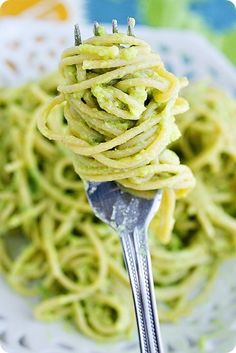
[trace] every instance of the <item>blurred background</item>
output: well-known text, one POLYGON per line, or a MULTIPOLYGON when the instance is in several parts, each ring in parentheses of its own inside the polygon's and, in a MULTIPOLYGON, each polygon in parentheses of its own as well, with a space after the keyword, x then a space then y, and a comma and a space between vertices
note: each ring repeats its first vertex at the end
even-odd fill
POLYGON ((95 20, 102 22, 110 22, 112 18, 116 17, 120 24, 125 24, 128 15, 135 17, 138 24, 146 25, 155 27, 176 28, 184 28, 193 30, 198 32, 206 37, 228 57, 230 61, 236 65, 236 8, 234 4, 236 0, 131 0, 4 0, 0 0, 0 17, 10 16, 33 17, 45 20, 70 21, 79 21, 83 23, 93 22, 95 20))

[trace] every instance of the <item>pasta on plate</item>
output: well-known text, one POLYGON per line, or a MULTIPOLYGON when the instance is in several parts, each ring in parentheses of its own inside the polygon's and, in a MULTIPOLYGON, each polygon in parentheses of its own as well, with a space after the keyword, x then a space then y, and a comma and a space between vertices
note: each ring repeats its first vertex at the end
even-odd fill
POLYGON ((186 100, 178 96, 180 88, 186 84, 185 80, 176 78, 165 70, 158 56, 152 53, 146 44, 131 36, 122 35, 110 36, 105 34, 88 40, 83 45, 65 51, 61 65, 66 83, 59 86, 60 96, 55 98, 60 80, 58 73, 37 82, 31 82, 21 87, 0 89, 0 270, 10 285, 21 294, 28 296, 38 296, 39 300, 34 309, 35 317, 40 320, 66 319, 73 323, 81 333, 96 340, 107 341, 127 337, 133 331, 134 321, 129 284, 125 270, 118 236, 112 229, 95 218, 86 199, 83 183, 74 170, 72 160, 77 172, 87 179, 103 180, 104 176, 115 179, 126 188, 148 193, 159 187, 164 187, 164 202, 150 226, 149 233, 154 279, 158 300, 159 314, 161 321, 175 321, 192 311, 195 306, 205 299, 211 288, 219 264, 225 259, 236 255, 236 201, 235 193, 236 145, 235 130, 236 102, 222 92, 202 82, 185 89, 184 96, 189 101, 191 109, 186 113, 186 100), (193 171, 197 181, 193 191, 182 197, 193 184, 193 178, 189 166, 193 171), (40 118, 40 128, 51 140, 46 139, 37 129, 37 122, 40 118), (104 83, 104 75, 113 81, 109 86, 104 83), (100 54, 100 58, 94 57, 94 46, 100 54), (80 65, 85 65, 88 77, 84 78, 84 70, 80 65), (154 158, 149 162, 146 148, 154 158), (108 67, 97 67, 98 62, 108 65, 108 67), (145 55, 146 60, 138 61, 141 55, 145 55), (178 113, 177 120, 177 126, 173 116, 178 113), (163 222, 163 213, 169 222, 163 222), (155 160, 154 151, 158 152, 155 160))

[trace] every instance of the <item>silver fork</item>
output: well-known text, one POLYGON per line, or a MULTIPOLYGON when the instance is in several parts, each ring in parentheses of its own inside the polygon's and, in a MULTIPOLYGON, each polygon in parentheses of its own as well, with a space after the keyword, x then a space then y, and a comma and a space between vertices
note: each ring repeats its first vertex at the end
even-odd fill
MULTIPOLYGON (((116 230, 120 237, 124 258, 130 281, 133 297, 137 323, 141 353, 164 353, 161 340, 161 336, 157 311, 152 272, 150 255, 148 247, 148 235, 147 231, 151 220, 161 204, 162 191, 158 191, 153 199, 147 199, 134 196, 120 189, 117 183, 113 182, 101 182, 103 183, 88 182, 86 189, 88 200, 96 216, 116 230)), ((74 33, 76 46, 82 43, 79 26, 75 24, 75 29, 74 33)), ((133 36, 134 20, 128 17, 128 35, 133 36)), ((117 20, 112 20, 112 29, 113 33, 118 33, 117 20)), ((99 36, 99 25, 95 21, 94 28, 94 34, 99 36)))
POLYGON ((150 255, 148 247, 148 239, 147 232, 149 224, 160 204, 162 195, 162 191, 158 191, 153 199, 147 199, 133 196, 133 195, 120 189, 117 183, 113 182, 103 182, 101 183, 89 182, 86 189, 88 199, 96 216, 116 230, 120 237, 126 266, 128 272, 131 285, 135 309, 140 345, 140 349, 142 353, 164 353, 161 341, 161 336, 157 311, 152 273, 150 255))

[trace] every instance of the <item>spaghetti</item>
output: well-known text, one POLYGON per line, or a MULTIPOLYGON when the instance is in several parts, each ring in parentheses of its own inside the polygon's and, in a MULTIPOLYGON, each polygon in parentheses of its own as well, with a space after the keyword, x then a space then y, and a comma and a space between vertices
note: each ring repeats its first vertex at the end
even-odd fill
MULTIPOLYGON (((87 203, 82 182, 74 171, 68 149, 63 147, 61 143, 50 142, 37 131, 36 118, 43 106, 55 96, 59 80, 58 74, 19 88, 0 89, 0 268, 10 285, 18 292, 28 296, 38 296, 40 300, 34 311, 36 318, 44 320, 68 319, 75 324, 79 331, 91 338, 102 341, 125 338, 132 332, 134 321, 130 289, 123 262, 119 239, 113 230, 96 219, 87 203)), ((236 254, 236 199, 235 195, 236 141, 234 134, 236 103, 222 92, 203 83, 187 89, 185 95, 190 103, 191 110, 178 117, 178 123, 183 137, 172 146, 183 162, 189 164, 197 177, 197 185, 194 191, 184 198, 177 201, 175 212, 176 222, 168 245, 161 243, 157 235, 161 226, 159 213, 151 224, 149 236, 155 285, 158 297, 159 314, 162 321, 175 321, 192 311, 196 304, 206 299, 217 272, 218 265, 225 259, 236 254)), ((49 120, 49 125, 60 132, 63 121, 63 107, 59 106, 49 120)), ((167 207, 171 206, 171 199, 167 194, 165 200, 167 207)))
MULTIPOLYGON (((173 115, 185 112, 188 107, 187 101, 179 97, 179 90, 187 84, 187 79, 179 79, 165 70, 159 55, 152 53, 151 49, 147 43, 133 36, 118 33, 106 34, 103 27, 96 25, 95 30, 95 36, 72 48, 65 50, 62 56, 60 67, 65 82, 58 87, 60 95, 50 102, 39 116, 38 125, 40 130, 47 138, 63 143, 72 153, 72 157, 75 170, 83 179, 91 181, 115 181, 132 191, 138 191, 148 196, 158 189, 164 189, 164 200, 170 200, 171 206, 168 219, 163 224, 162 241, 168 241, 173 225, 173 214, 176 195, 183 196, 194 186, 194 179, 189 167, 181 164, 176 154, 168 148, 171 143, 181 136, 173 115), (53 126, 51 114, 55 114, 55 110, 59 106, 63 106, 66 123, 61 129, 57 126, 53 126)), ((163 201, 162 206, 166 211, 167 202, 163 201)))

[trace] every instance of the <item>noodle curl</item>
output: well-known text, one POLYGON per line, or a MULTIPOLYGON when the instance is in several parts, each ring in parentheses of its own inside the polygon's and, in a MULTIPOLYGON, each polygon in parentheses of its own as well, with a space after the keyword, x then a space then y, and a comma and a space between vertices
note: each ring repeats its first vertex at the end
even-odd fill
POLYGON ((63 143, 71 152, 75 169, 82 179, 93 181, 116 181, 124 187, 135 191, 139 191, 147 195, 158 189, 175 190, 175 193, 169 193, 169 197, 184 196, 194 185, 194 178, 189 168, 181 164, 176 154, 169 149, 169 145, 181 136, 175 121, 175 114, 184 113, 188 108, 188 104, 184 99, 179 97, 180 89, 188 84, 185 78, 179 79, 165 70, 159 55, 152 53, 151 49, 147 43, 133 36, 117 33, 95 36, 85 41, 81 45, 65 50, 62 56, 60 67, 65 82, 58 87, 60 95, 50 102, 39 116, 38 125, 40 130, 47 138, 63 143), (54 113, 58 106, 63 106, 66 125, 56 130, 52 123, 54 113))

